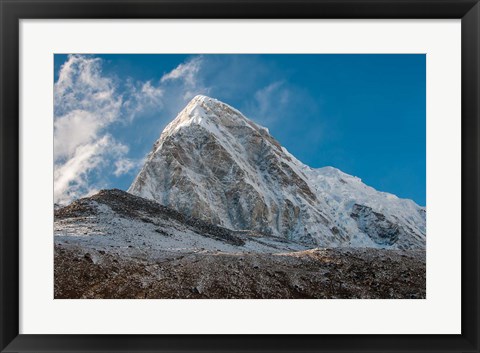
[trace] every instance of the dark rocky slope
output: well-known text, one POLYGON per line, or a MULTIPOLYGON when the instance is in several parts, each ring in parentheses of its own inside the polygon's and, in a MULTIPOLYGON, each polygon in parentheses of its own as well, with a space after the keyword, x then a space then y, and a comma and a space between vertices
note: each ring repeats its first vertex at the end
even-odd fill
POLYGON ((421 251, 381 250, 377 249, 315 249, 299 252, 276 254, 262 254, 254 253, 238 254, 216 253, 165 254, 164 258, 158 261, 138 261, 105 252, 87 252, 82 248, 62 245, 55 247, 55 298, 188 298, 192 299, 211 298, 371 298, 417 299, 426 297, 425 266, 425 253, 421 251))

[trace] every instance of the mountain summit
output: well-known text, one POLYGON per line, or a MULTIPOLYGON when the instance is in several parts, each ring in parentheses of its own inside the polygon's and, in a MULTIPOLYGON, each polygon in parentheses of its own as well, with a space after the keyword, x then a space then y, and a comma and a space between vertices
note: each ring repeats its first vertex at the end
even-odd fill
POLYGON ((312 169, 296 159, 270 135, 268 130, 245 117, 241 112, 215 99, 204 96, 196 96, 161 133, 143 167, 128 190, 132 194, 157 201, 184 214, 235 230, 248 230, 316 246, 358 246, 406 249, 411 248, 425 248, 426 229, 425 210, 410 200, 401 199, 391 194, 380 192, 366 185, 358 178, 331 167, 312 169))

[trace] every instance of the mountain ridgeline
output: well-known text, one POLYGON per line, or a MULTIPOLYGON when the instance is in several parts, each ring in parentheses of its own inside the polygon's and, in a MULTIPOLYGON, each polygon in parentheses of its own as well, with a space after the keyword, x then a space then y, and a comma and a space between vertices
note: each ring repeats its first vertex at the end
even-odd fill
POLYGON ((155 201, 188 216, 233 230, 248 230, 305 244, 309 246, 332 247, 344 246, 401 249, 424 249, 426 241, 426 210, 410 200, 401 199, 391 194, 378 191, 366 185, 358 178, 331 167, 314 169, 307 166, 293 156, 272 137, 267 129, 258 125, 230 106, 217 100, 203 96, 196 96, 161 133, 143 167, 128 190, 132 194, 155 201))

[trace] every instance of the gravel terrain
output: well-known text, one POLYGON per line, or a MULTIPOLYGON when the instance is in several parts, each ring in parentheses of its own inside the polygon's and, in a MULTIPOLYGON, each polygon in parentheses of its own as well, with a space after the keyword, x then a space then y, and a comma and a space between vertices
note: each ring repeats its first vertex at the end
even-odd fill
POLYGON ((420 299, 426 296, 425 251, 345 248, 329 249, 315 249, 293 252, 272 254, 260 253, 242 253, 236 254, 213 251, 190 253, 162 252, 155 260, 127 257, 103 251, 88 250, 76 245, 63 244, 55 246, 55 298, 183 298, 187 299, 218 298, 282 298, 286 299, 303 298, 365 298, 420 299))

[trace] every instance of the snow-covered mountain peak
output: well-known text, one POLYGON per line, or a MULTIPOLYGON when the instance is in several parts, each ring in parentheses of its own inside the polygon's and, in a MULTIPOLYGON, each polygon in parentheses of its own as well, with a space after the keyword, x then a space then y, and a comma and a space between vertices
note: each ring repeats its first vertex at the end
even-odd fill
POLYGON ((184 127, 192 125, 197 125, 218 136, 220 130, 246 127, 261 132, 269 131, 267 129, 254 123, 237 110, 229 105, 218 100, 204 95, 196 95, 185 107, 170 124, 169 123, 161 135, 165 137, 169 136, 177 132, 184 127))
POLYGON ((191 101, 186 105, 193 105, 198 104, 196 105, 202 104, 209 105, 214 105, 219 104, 223 105, 226 104, 214 98, 206 96, 207 95, 196 95, 196 96, 191 99, 191 101))
POLYGON ((250 230, 320 246, 393 246, 398 248, 425 247, 425 210, 410 200, 403 200, 391 194, 380 192, 364 184, 361 179, 347 174, 333 167, 313 169, 300 162, 274 139, 267 130, 247 118, 240 112, 227 104, 206 96, 196 96, 163 131, 142 169, 130 187, 129 192, 173 208, 182 213, 235 230, 250 230))

